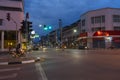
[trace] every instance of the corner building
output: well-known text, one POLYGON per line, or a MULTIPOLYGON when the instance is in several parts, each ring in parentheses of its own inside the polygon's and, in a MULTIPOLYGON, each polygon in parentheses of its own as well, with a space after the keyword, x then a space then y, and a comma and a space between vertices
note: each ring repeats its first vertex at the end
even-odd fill
POLYGON ((9 46, 15 47, 17 43, 20 43, 21 41, 21 34, 19 29, 21 28, 21 23, 23 19, 24 21, 24 11, 23 6, 24 8, 23 4, 23 0, 0 0, 0 50, 8 50, 9 46), (9 21, 5 18, 7 18, 7 13, 10 13, 10 21, 9 21))
POLYGON ((89 11, 81 15, 79 25, 80 30, 80 34, 78 40, 80 45, 84 45, 89 47, 90 48, 108 48, 112 46, 117 47, 115 48, 120 48, 120 8, 104 8, 100 9, 89 11))

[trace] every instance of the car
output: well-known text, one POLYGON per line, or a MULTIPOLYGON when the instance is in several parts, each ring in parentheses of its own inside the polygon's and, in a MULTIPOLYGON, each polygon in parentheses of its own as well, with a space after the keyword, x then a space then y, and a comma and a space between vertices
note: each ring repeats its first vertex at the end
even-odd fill
POLYGON ((79 45, 78 48, 79 49, 88 49, 88 47, 83 45, 79 45))
POLYGON ((39 50, 39 47, 38 46, 34 46, 33 49, 34 50, 39 50))

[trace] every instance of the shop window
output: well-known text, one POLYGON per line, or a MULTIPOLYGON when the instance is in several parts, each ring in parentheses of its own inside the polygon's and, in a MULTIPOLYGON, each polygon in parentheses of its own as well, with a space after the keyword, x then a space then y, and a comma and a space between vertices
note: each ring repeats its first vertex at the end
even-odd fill
POLYGON ((1 27, 3 23, 3 19, 0 19, 0 25, 1 27))
POLYGON ((120 30, 120 26, 114 26, 114 30, 120 30))

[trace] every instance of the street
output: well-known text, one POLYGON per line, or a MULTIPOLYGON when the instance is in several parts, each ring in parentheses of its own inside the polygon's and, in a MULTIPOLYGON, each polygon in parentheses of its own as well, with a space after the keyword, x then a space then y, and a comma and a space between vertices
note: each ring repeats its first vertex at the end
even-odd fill
POLYGON ((120 71, 120 56, 119 52, 120 50, 82 50, 67 50, 61 51, 63 50, 49 49, 45 49, 47 50, 34 51, 30 52, 31 56, 38 57, 42 58, 41 59, 41 61, 33 63, 27 64, 23 64, 0 66, 0 80, 120 80, 120 75, 119 77, 120 71))

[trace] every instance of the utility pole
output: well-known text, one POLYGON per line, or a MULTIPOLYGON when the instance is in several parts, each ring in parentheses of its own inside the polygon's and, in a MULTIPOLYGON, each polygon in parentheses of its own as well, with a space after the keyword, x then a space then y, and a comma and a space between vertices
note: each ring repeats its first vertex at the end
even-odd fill
POLYGON ((27 11, 25 19, 25 23, 26 35, 25 34, 26 38, 26 51, 28 51, 28 22, 27 24, 29 17, 29 13, 27 11))
POLYGON ((18 36, 17 38, 18 35, 17 30, 18 30, 17 27, 17 22, 12 18, 10 13, 7 13, 7 18, 6 18, 9 22, 11 20, 15 23, 16 27, 16 45, 17 45, 18 36))
POLYGON ((60 38, 60 49, 62 46, 62 21, 63 20, 59 19, 59 26, 60 38))

